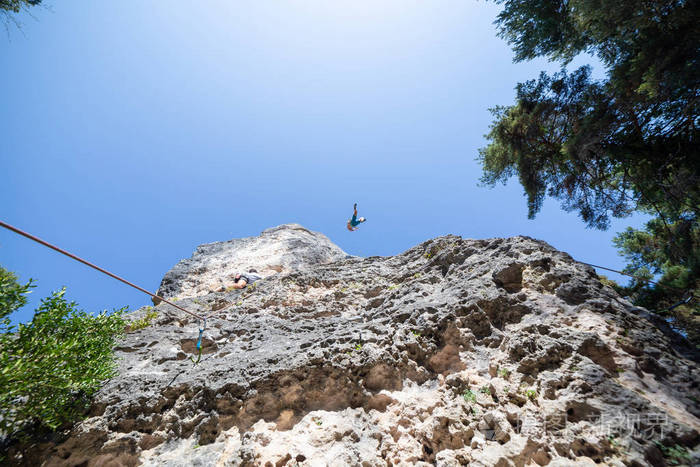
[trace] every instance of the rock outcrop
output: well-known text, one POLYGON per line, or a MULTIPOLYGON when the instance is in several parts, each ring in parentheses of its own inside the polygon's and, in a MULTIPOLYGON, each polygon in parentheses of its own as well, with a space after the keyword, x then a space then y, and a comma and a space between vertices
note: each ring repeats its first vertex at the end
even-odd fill
MULTIPOLYGON (((165 303, 154 308, 159 313, 150 327, 129 334, 118 349, 120 373, 99 392, 89 415, 59 442, 42 444, 16 462, 34 465, 252 465, 287 466, 386 465, 561 466, 611 465, 656 466, 697 462, 700 422, 698 355, 652 314, 627 302, 598 280, 595 271, 543 242, 524 237, 478 240, 449 236, 433 239, 394 257, 348 257, 324 237, 299 227, 284 226, 266 231, 258 238, 205 245, 167 274, 160 291, 196 312, 209 315, 200 364, 190 362, 198 333, 197 322, 165 303), (217 279, 250 266, 268 275, 253 288, 216 292, 217 279), (274 239, 284 240, 279 252, 274 239)), ((143 317, 150 309, 135 311, 134 318, 143 317)))
POLYGON ((307 229, 298 224, 285 224, 262 232, 260 236, 211 243, 198 246, 190 258, 182 260, 166 273, 156 294, 165 298, 186 298, 199 296, 216 291, 223 291, 234 283, 232 274, 253 271, 264 277, 279 273, 307 270, 318 265, 340 260, 349 256, 322 234, 307 229))

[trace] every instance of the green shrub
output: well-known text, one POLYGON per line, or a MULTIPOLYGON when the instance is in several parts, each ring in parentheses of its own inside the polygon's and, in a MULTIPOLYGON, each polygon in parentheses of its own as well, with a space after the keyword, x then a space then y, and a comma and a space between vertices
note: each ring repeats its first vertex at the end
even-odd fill
POLYGON ((677 444, 673 446, 666 446, 662 443, 656 440, 655 443, 659 448, 662 452, 664 457, 668 460, 670 465, 682 465, 690 463, 690 454, 687 449, 683 446, 677 444))
POLYGON ((125 328, 124 309, 109 315, 105 312, 95 315, 77 310, 75 302, 67 302, 64 297, 65 288, 44 299, 36 310, 31 322, 17 326, 10 325, 9 315, 26 303, 26 296, 32 286, 31 281, 24 285, 18 284, 14 275, 0 267, 0 350, 0 432, 13 436, 19 436, 23 432, 36 432, 47 428, 52 430, 69 425, 78 419, 90 402, 90 397, 100 388, 100 383, 116 374, 113 347, 125 328))
POLYGON ((476 394, 473 393, 470 389, 466 389, 462 395, 465 401, 470 402, 476 402, 476 394))
POLYGON ((139 319, 132 321, 129 325, 129 331, 131 332, 146 328, 151 324, 153 319, 157 318, 158 312, 154 310, 147 311, 145 316, 139 319))
POLYGON ((16 276, 11 272, 6 270, 0 266, 0 330, 3 334, 9 332, 10 324, 9 314, 25 305, 27 300, 26 295, 30 293, 30 289, 34 287, 32 278, 26 285, 20 285, 17 281, 16 276))
POLYGON ((598 274, 598 278, 601 283, 606 286, 608 286, 612 288, 619 293, 622 291, 622 287, 615 281, 602 274, 598 274))

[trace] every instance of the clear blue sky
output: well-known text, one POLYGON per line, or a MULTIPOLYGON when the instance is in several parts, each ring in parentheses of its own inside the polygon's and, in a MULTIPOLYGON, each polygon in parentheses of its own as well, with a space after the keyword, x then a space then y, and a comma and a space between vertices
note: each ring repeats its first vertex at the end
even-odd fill
MULTIPOLYGON (((35 19, 22 15, 23 34, 10 27, 9 37, 0 37, 0 67, 4 70, 0 96, 0 218, 156 291, 163 274, 181 258, 189 257, 197 244, 259 234, 262 229, 292 221, 323 233, 354 255, 393 255, 429 238, 450 233, 474 239, 523 234, 542 239, 580 259, 619 268, 624 265, 610 243, 615 231, 641 223, 641 217, 619 221, 607 232, 586 229, 575 213, 565 213, 550 199, 535 220, 527 220, 525 199, 517 181, 492 189, 477 186, 481 170, 475 159, 491 120, 487 107, 513 103, 515 84, 558 67, 543 60, 513 65, 511 48, 497 36, 493 22, 499 8, 491 3, 458 0, 250 1, 89 2, 72 0, 48 3, 52 10, 32 9, 35 19), (344 228, 355 201, 368 222, 352 234, 344 228)), ((69 297, 89 311, 149 304, 149 297, 2 228, 0 232, 0 264, 21 276, 39 280, 30 304, 65 284, 69 297)), ((15 322, 31 319, 30 307, 14 315, 15 322)))

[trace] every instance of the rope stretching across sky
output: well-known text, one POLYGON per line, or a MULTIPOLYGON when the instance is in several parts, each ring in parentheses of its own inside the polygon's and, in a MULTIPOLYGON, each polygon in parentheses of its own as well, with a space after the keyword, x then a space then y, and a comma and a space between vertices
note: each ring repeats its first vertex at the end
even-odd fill
POLYGON ((54 250, 103 273, 128 285, 152 297, 162 301, 188 314, 201 320, 205 319, 204 317, 179 306, 172 302, 130 282, 98 266, 41 239, 20 229, 15 227, 0 220, 0 226, 5 228, 54 250))
MULTIPOLYGON (((164 298, 154 294, 145 289, 134 284, 100 267, 58 247, 22 230, 0 220, 0 226, 41 244, 103 273, 128 285, 154 298, 162 301, 188 314, 201 320, 205 320, 205 317, 187 310, 164 298)), ((648 283, 652 283, 670 290, 686 294, 690 292, 690 297, 697 298, 691 291, 686 291, 659 283, 648 279, 638 277, 631 274, 609 268, 588 263, 581 261, 577 261, 578 263, 628 276, 648 283)))

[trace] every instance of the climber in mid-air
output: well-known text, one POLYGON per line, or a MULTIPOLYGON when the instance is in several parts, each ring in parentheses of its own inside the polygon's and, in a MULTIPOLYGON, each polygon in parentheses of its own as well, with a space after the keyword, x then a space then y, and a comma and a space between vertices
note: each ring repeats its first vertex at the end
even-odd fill
POLYGON ((357 218, 357 203, 355 203, 354 206, 354 210, 352 218, 347 222, 347 226, 348 230, 353 231, 357 230, 360 223, 366 222, 366 218, 363 217, 357 218))

